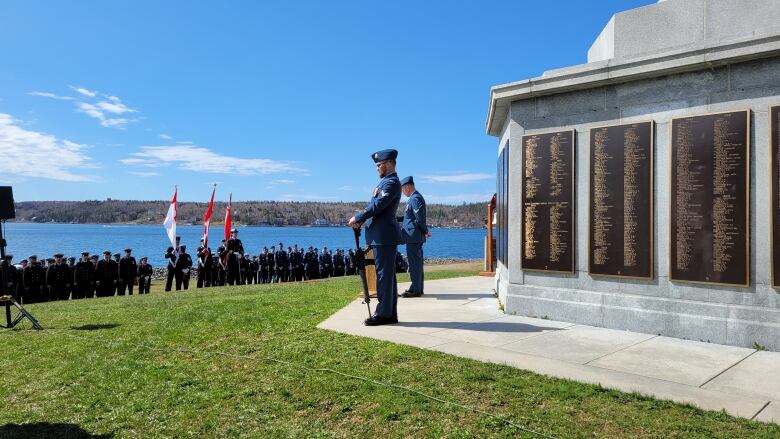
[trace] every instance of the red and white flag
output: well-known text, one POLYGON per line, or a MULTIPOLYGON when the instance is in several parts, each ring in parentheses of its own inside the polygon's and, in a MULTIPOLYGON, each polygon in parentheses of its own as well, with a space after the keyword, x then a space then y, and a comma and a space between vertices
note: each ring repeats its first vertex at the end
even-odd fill
POLYGON ((232 193, 230 193, 229 200, 229 204, 228 204, 225 218, 224 223, 224 235, 226 240, 230 238, 232 214, 231 212, 232 208, 232 193))
POLYGON ((214 198, 215 194, 216 184, 215 184, 209 204, 203 220, 204 222, 203 247, 205 248, 205 253, 207 257, 210 253, 208 246, 208 241, 209 229, 210 221, 213 210, 214 198))
MULTIPOLYGON (((227 207, 224 223, 224 232, 225 240, 229 240, 230 236, 232 217, 232 193, 230 193, 228 206, 227 207)), ((228 253, 226 251, 225 255, 222 261, 223 266, 227 267, 228 259, 228 253)))
POLYGON ((175 188, 175 191, 165 219, 163 223, 166 230, 166 233, 170 241, 172 246, 176 246, 175 240, 176 236, 177 207, 177 188, 175 188))

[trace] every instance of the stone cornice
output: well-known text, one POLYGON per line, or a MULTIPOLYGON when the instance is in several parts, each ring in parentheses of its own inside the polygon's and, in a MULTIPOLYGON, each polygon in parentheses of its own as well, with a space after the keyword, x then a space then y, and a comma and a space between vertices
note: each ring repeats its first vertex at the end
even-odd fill
POLYGON ((499 137, 502 126, 510 107, 511 102, 515 101, 614 84, 640 79, 711 68, 723 65, 780 55, 780 30, 762 35, 753 35, 747 38, 719 42, 715 44, 702 44, 671 51, 627 59, 613 59, 548 71, 539 77, 495 86, 491 88, 487 119, 485 125, 487 134, 499 137))

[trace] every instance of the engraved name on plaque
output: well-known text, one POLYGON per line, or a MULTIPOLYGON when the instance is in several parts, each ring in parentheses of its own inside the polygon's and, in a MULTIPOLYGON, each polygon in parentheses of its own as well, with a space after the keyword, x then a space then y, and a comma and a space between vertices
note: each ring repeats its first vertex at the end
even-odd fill
POLYGON ((535 270, 574 273, 574 183, 575 171, 574 167, 575 145, 574 130, 522 136, 523 150, 522 178, 521 265, 523 270, 535 270))
POLYGON ((740 286, 749 286, 749 211, 750 189, 749 142, 750 112, 746 110, 673 119, 670 126, 671 156, 670 251, 670 276, 672 280, 740 286))
POLYGON ((771 282, 773 287, 780 287, 780 106, 775 106, 770 108, 769 113, 769 122, 771 165, 771 223, 772 245, 772 253, 771 262, 772 278, 771 282))
POLYGON ((590 130, 590 197, 589 220, 589 272, 594 275, 653 278, 653 121, 595 128, 590 130))

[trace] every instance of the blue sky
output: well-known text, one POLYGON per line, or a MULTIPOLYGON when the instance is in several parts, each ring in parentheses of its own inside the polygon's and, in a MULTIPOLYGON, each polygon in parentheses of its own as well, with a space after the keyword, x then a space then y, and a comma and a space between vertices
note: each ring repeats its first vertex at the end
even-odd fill
POLYGON ((517 2, 435 1, 185 2, 181 1, 49 2, 26 0, 0 3, 0 185, 13 185, 16 200, 169 199, 178 184, 180 201, 208 200, 211 183, 217 182, 219 200, 232 191, 235 200, 366 201, 377 179, 369 154, 391 146, 399 150, 399 175, 412 175, 429 202, 486 201, 494 190, 496 140, 483 132, 490 86, 533 77, 551 68, 584 63, 589 46, 613 13, 654 2, 634 0, 517 2))

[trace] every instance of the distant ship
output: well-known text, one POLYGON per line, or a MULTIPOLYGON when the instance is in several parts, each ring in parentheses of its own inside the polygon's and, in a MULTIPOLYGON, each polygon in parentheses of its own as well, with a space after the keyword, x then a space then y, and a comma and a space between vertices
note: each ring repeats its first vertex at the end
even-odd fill
POLYGON ((331 225, 327 219, 321 218, 320 219, 316 219, 311 225, 314 227, 327 227, 331 225))

